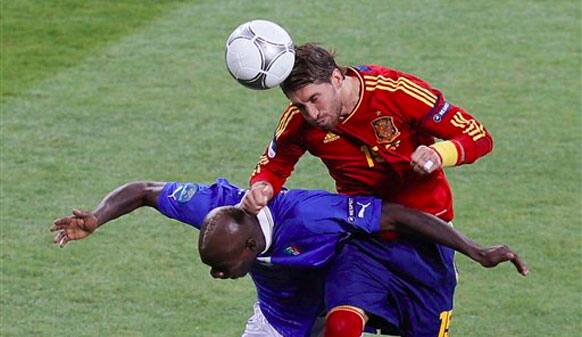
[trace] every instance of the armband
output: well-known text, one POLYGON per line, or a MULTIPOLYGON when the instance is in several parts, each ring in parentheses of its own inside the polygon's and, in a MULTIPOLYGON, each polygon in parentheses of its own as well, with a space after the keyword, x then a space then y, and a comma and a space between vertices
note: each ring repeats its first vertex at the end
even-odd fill
POLYGON ((454 166, 457 164, 459 157, 459 153, 455 144, 451 141, 442 141, 431 145, 429 147, 436 151, 439 155, 442 163, 442 167, 449 167, 454 166))

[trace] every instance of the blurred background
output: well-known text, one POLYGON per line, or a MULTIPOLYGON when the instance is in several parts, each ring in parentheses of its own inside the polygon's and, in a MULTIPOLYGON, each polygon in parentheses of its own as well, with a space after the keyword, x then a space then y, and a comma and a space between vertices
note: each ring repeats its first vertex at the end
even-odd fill
MULTIPOLYGON (((258 18, 272 20, 286 28, 298 44, 313 41, 336 50, 339 63, 349 65, 376 63, 413 73, 443 91, 449 100, 475 115, 491 131, 497 144, 494 152, 474 165, 447 170, 455 193, 457 228, 483 244, 508 243, 530 264, 530 277, 522 278, 508 265, 487 271, 459 255, 460 281, 456 292, 452 335, 458 336, 578 336, 581 329, 582 278, 581 259, 582 218, 581 3, 577 1, 243 1, 121 1, 23 0, 1 3, 0 164, 1 336, 239 336, 251 312, 255 294, 251 280, 213 281, 196 253, 197 231, 145 209, 111 223, 83 242, 74 242, 64 249, 53 246, 48 228, 55 218, 69 214, 74 207, 92 210, 103 196, 118 185, 135 180, 177 180, 210 183, 220 175, 243 187, 270 138, 287 100, 278 89, 257 92, 245 88, 232 79, 224 67, 224 42, 232 30, 245 21, 258 18)), ((333 183, 319 160, 305 155, 287 186, 334 190, 333 183)))

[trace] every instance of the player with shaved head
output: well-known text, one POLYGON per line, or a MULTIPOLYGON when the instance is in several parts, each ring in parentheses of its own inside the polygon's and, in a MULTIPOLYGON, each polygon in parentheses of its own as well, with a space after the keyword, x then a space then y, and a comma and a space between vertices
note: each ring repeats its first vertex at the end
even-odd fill
MULTIPOLYGON (((257 303, 253 317, 249 320, 243 336, 287 336, 291 337, 310 336, 313 325, 318 316, 324 313, 327 301, 334 303, 339 299, 325 289, 337 287, 338 277, 332 274, 336 265, 333 261, 338 252, 343 255, 346 249, 362 246, 373 247, 382 255, 375 256, 373 249, 366 259, 354 254, 362 265, 382 265, 392 270, 394 282, 386 284, 396 293, 406 291, 413 283, 415 287, 426 284, 420 294, 424 300, 451 299, 456 282, 451 248, 458 250, 487 268, 510 260, 523 275, 527 274, 527 265, 507 246, 482 247, 462 235, 437 217, 370 197, 343 196, 322 191, 292 190, 281 193, 256 216, 242 211, 238 206, 246 191, 220 179, 213 185, 183 183, 136 182, 121 186, 106 196, 93 212, 75 210, 73 215, 56 220, 52 227, 55 243, 62 246, 73 240, 83 239, 105 223, 143 206, 152 206, 166 216, 200 229, 199 250, 202 261, 210 266, 210 274, 216 278, 238 278, 250 273, 257 289, 257 303), (387 230, 396 231, 403 236, 396 243, 374 239, 374 234, 387 230)), ((446 300, 434 307, 420 302, 410 302, 417 312, 436 312, 448 304, 446 300)), ((416 317, 411 314, 401 320, 415 324, 416 317)), ((361 321, 370 328, 384 328, 371 322, 361 321)), ((409 301, 406 295, 391 299, 395 301, 409 301)))

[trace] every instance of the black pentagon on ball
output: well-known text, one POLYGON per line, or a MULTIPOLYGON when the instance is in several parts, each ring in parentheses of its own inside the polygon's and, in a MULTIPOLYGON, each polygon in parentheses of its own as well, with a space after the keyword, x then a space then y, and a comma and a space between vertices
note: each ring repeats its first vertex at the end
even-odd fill
POLYGON ((266 75, 263 73, 259 73, 259 75, 254 78, 250 80, 243 80, 234 78, 238 81, 238 82, 248 88, 256 90, 263 90, 268 89, 268 88, 265 83, 266 75))

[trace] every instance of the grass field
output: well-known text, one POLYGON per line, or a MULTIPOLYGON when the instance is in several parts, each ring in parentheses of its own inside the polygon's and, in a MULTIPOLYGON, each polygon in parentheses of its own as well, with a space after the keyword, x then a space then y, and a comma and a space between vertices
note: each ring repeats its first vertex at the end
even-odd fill
MULTIPOLYGON (((223 67, 224 40, 236 25, 253 18, 267 18, 285 25, 298 43, 314 40, 336 49, 342 64, 379 63, 417 74, 445 92, 449 100, 464 107, 483 121, 496 138, 495 152, 475 165, 448 170, 455 193, 458 229, 486 244, 505 242, 519 251, 531 266, 528 279, 520 278, 509 265, 488 271, 459 256, 461 279, 457 289, 453 336, 579 336, 582 326, 582 194, 581 5, 579 1, 272 1, 100 1, 2 1, 0 166, 1 336, 204 336, 239 336, 252 308, 254 292, 251 280, 213 281, 196 255, 196 232, 148 210, 141 210, 105 227, 92 237, 61 250, 52 246, 48 227, 54 218, 68 214, 74 206, 91 210, 104 194, 123 182, 140 179, 210 181, 221 175, 242 186, 271 135, 285 100, 278 90, 255 93, 235 83, 223 67)), ((313 158, 303 158, 288 186, 333 189, 333 184, 322 165, 313 158)))

